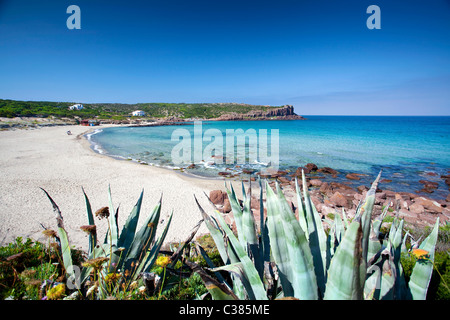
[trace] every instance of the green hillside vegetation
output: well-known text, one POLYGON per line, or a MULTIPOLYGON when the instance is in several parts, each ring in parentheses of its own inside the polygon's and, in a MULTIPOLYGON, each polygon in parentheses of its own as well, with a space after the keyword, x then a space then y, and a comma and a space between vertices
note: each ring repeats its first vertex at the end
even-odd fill
POLYGON ((145 103, 131 104, 109 103, 83 103, 83 110, 70 110, 67 108, 77 102, 26 101, 8 100, 0 99, 0 117, 49 117, 49 116, 74 118, 76 116, 84 119, 96 117, 103 119, 122 119, 131 115, 131 111, 142 110, 146 112, 146 117, 151 118, 155 118, 176 117, 185 119, 188 118, 204 118, 208 119, 218 117, 225 113, 235 112, 240 114, 255 110, 266 110, 279 107, 230 103, 145 103))

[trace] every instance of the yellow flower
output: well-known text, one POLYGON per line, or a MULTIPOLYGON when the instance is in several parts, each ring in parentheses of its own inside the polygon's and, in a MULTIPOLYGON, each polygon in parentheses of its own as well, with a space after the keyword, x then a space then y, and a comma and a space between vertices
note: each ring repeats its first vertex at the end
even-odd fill
POLYGON ((415 257, 420 260, 423 259, 428 259, 429 257, 429 252, 425 250, 421 249, 413 249, 412 252, 415 257))
POLYGON ((50 289, 47 293, 47 298, 50 300, 57 300, 63 297, 63 296, 65 292, 65 285, 62 283, 50 289))
POLYGON ((109 273, 105 278, 105 282, 114 282, 120 279, 121 275, 122 274, 116 273, 109 273))
POLYGON ((171 261, 169 257, 167 256, 159 256, 156 261, 155 264, 159 266, 165 268, 169 263, 170 265, 171 261))

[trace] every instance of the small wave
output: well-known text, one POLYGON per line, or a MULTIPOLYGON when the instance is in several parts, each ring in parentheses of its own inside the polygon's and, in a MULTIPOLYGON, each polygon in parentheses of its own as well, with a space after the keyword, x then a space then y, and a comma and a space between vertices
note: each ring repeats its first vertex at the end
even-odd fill
POLYGON ((104 151, 100 146, 101 145, 95 144, 93 146, 94 151, 98 152, 98 153, 102 154, 106 153, 104 151))
POLYGON ((91 141, 91 137, 96 134, 103 132, 103 129, 97 129, 92 132, 87 134, 86 135, 87 139, 90 141, 91 141))
POLYGON ((270 162, 266 163, 267 162, 262 162, 255 160, 254 159, 254 163, 258 165, 267 166, 265 167, 269 166, 270 162))

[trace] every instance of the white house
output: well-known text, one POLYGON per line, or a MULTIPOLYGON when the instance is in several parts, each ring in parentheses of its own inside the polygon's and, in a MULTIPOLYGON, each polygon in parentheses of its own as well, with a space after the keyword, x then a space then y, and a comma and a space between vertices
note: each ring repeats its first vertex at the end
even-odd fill
POLYGON ((81 104, 76 104, 71 106, 70 105, 69 110, 81 110, 83 109, 83 105, 81 104))
POLYGON ((141 110, 137 110, 132 112, 132 116, 145 116, 145 112, 141 110))

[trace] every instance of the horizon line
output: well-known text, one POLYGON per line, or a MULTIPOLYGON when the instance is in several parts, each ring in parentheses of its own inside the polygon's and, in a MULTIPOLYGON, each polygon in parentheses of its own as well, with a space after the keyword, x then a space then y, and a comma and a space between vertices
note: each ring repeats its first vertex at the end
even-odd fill
MULTIPOLYGON (((267 104, 255 104, 236 102, 138 102, 134 103, 116 102, 91 102, 69 101, 35 100, 20 100, 8 98, 0 98, 0 100, 7 100, 29 102, 36 102, 69 103, 92 104, 122 104, 126 105, 149 104, 155 103, 184 104, 237 104, 254 106, 258 106, 273 107, 273 108, 287 106, 293 106, 295 109, 295 106, 291 104, 285 104, 276 106, 267 104)), ((383 116, 390 117, 388 116, 397 117, 449 117, 450 114, 412 114, 408 115, 404 114, 297 114, 300 116, 369 116, 383 116)))

